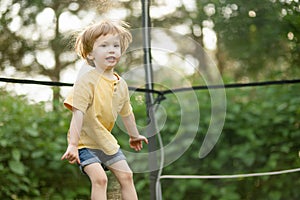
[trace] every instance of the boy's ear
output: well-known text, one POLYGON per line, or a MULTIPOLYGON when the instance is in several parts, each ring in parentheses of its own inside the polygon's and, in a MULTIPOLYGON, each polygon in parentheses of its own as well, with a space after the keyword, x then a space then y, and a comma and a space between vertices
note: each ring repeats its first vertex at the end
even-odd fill
POLYGON ((86 60, 89 65, 93 67, 97 67, 96 66, 93 60, 89 59, 88 57, 86 60))

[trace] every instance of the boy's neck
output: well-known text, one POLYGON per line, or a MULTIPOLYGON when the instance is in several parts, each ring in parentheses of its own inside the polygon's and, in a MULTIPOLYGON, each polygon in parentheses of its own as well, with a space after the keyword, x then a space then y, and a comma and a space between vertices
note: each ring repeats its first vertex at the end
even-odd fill
POLYGON ((96 69, 100 74, 108 79, 113 80, 117 80, 117 78, 115 74, 114 75, 114 70, 112 69, 108 70, 104 70, 97 68, 96 69))

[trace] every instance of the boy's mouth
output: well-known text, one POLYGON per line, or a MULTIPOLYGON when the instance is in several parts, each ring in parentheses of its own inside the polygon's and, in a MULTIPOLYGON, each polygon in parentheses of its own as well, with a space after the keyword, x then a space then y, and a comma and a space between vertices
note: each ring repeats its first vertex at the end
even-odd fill
POLYGON ((110 56, 106 58, 107 61, 112 62, 116 61, 116 58, 112 56, 110 56))

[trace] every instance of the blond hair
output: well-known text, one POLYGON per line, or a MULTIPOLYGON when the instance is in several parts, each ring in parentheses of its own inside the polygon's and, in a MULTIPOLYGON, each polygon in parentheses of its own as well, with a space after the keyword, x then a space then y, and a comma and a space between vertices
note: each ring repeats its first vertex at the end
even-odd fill
POLYGON ((121 51, 122 55, 125 52, 129 45, 132 41, 132 36, 128 29, 128 24, 122 21, 116 22, 108 20, 105 20, 98 23, 89 26, 82 31, 78 36, 75 43, 75 50, 78 54, 80 56, 85 59, 89 62, 89 61, 87 57, 89 53, 93 51, 93 46, 97 38, 101 36, 105 36, 108 34, 119 35, 120 39, 121 51))

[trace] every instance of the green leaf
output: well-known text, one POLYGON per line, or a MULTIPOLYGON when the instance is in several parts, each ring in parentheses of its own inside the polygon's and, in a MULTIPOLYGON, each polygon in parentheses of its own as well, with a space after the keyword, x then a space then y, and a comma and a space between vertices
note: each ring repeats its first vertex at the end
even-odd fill
POLYGON ((23 165, 24 164, 18 161, 12 160, 8 162, 9 166, 9 167, 11 170, 12 171, 17 174, 22 175, 24 175, 25 171, 25 166, 23 165))
POLYGON ((1 139, 0 142, 0 146, 2 147, 6 147, 9 142, 9 141, 5 139, 1 139))
POLYGON ((12 156, 14 160, 19 161, 21 157, 21 152, 17 149, 13 149, 12 152, 12 156))
POLYGON ((25 128, 25 132, 29 134, 30 136, 35 137, 39 136, 39 134, 38 130, 31 128, 25 128))
POLYGON ((36 151, 32 152, 31 157, 34 159, 42 157, 44 155, 44 151, 39 150, 41 151, 36 151))

